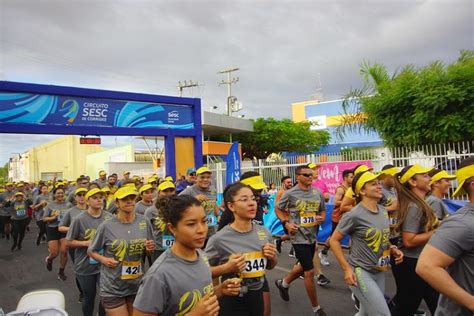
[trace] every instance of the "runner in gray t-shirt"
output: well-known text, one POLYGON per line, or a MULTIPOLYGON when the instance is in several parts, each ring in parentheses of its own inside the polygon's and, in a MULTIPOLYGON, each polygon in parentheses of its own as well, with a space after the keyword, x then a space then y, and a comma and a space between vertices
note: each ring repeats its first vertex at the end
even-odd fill
POLYGON ((223 281, 220 286, 213 287, 207 255, 199 248, 203 247, 207 234, 207 223, 205 213, 199 201, 188 195, 178 197, 174 196, 162 200, 163 204, 160 208, 164 220, 176 236, 176 243, 161 255, 144 277, 134 303, 134 314, 148 314, 164 316, 179 315, 204 315, 217 316, 219 307, 217 298, 223 295, 238 295, 240 291, 240 279, 230 279, 223 281))
POLYGON ((445 204, 442 199, 447 195, 451 186, 451 181, 457 177, 449 174, 444 170, 436 169, 430 172, 431 179, 430 184, 431 190, 430 194, 426 199, 426 201, 430 206, 433 210, 439 220, 442 220, 448 216, 449 216, 448 208, 445 204))
POLYGON ((58 279, 65 281, 67 278, 64 272, 68 259, 67 254, 68 254, 65 240, 66 234, 59 232, 58 227, 60 221, 66 212, 71 206, 68 202, 65 201, 65 196, 64 189, 59 187, 54 189, 52 195, 54 200, 47 204, 44 210, 43 222, 47 222, 47 235, 49 255, 46 258, 46 267, 48 271, 52 271, 52 267, 53 261, 58 255, 60 252, 60 266, 58 275, 58 279))
POLYGON ((14 193, 13 190, 13 183, 9 182, 5 185, 6 191, 2 193, 0 193, 0 225, 2 226, 0 230, 2 234, 2 237, 6 237, 8 241, 10 239, 11 225, 11 217, 10 210, 9 208, 5 206, 6 201, 10 200, 14 193))
POLYGON ((382 185, 378 179, 381 175, 376 175, 368 171, 355 175, 352 184, 352 188, 357 197, 356 201, 361 201, 349 212, 343 215, 332 236, 330 242, 335 256, 344 271, 344 280, 354 294, 360 302, 360 315, 382 315, 389 316, 390 312, 384 297, 385 285, 385 276, 383 272, 389 270, 391 254, 395 257, 396 265, 403 261, 403 253, 395 246, 391 246, 389 240, 390 231, 388 211, 379 204, 382 194, 382 185), (351 251, 347 261, 344 255, 341 245, 341 241, 346 235, 350 235, 352 242, 351 251))
POLYGON ((211 187, 211 180, 212 172, 206 167, 201 167, 196 171, 197 177, 196 184, 188 187, 182 191, 179 195, 190 195, 198 199, 202 204, 207 216, 208 226, 208 238, 215 234, 217 230, 217 227, 219 211, 216 202, 217 198, 215 189, 211 187))
POLYGON ((5 206, 10 208, 11 216, 12 230, 13 244, 10 251, 14 251, 17 246, 20 251, 22 248, 22 242, 25 235, 25 231, 27 226, 30 221, 28 214, 28 209, 31 205, 31 201, 27 198, 23 192, 16 192, 12 198, 12 200, 6 201, 5 206))
POLYGON ((117 216, 105 221, 99 226, 96 234, 88 249, 88 254, 94 259, 101 263, 100 294, 105 310, 121 308, 126 312, 127 308, 131 308, 132 302, 144 273, 142 259, 144 252, 151 252, 154 248, 154 240, 152 228, 150 221, 142 215, 135 213, 135 199, 138 193, 132 188, 125 186, 115 192, 116 202, 118 206, 117 216), (103 256, 99 252, 103 250, 103 256))
POLYGON ((441 199, 431 194, 426 199, 427 204, 432 208, 438 220, 442 220, 448 216, 449 214, 447 207, 441 199))
POLYGON ((226 187, 224 191, 224 205, 233 213, 234 221, 223 228, 210 238, 206 247, 206 251, 211 266, 212 276, 215 279, 222 276, 223 281, 237 276, 242 279, 242 288, 245 289, 240 298, 224 297, 220 302, 222 315, 226 315, 232 312, 237 313, 255 315, 263 314, 264 309, 263 292, 265 281, 265 269, 271 269, 277 264, 276 248, 273 244, 270 232, 264 227, 253 222, 257 212, 257 203, 253 192, 250 187, 242 183, 235 183, 226 187))
POLYGON ((39 245, 46 234, 46 222, 43 221, 44 211, 44 207, 50 202, 51 198, 50 194, 49 194, 47 185, 41 184, 38 189, 39 189, 39 193, 34 199, 32 207, 33 211, 33 215, 35 219, 37 225, 39 229, 39 231, 36 242, 36 245, 39 246, 39 245))
POLYGON ((313 171, 307 164, 296 168, 295 172, 298 183, 292 188, 284 192, 278 204, 278 208, 288 215, 288 221, 283 221, 282 225, 286 228, 289 233, 290 237, 298 263, 294 265, 291 271, 282 279, 274 281, 280 292, 281 299, 289 301, 289 285, 300 276, 303 275, 306 292, 311 303, 315 315, 325 315, 325 313, 321 308, 318 301, 314 279, 315 274, 313 260, 316 249, 316 241, 317 227, 325 222, 326 214, 326 209, 323 195, 318 189, 311 186, 313 178, 313 171))
MULTIPOLYGON (((83 315, 93 315, 96 295, 96 286, 99 282, 99 271, 100 267, 98 262, 88 256, 87 249, 96 233, 98 226, 106 220, 113 216, 101 209, 103 204, 104 193, 97 189, 87 192, 87 198, 88 210, 82 212, 73 220, 66 237, 68 247, 75 251, 73 260, 76 277, 80 285, 83 295, 82 307, 83 315)), ((105 310, 99 305, 99 315, 105 315, 105 310)))
POLYGON ((443 221, 438 229, 431 238, 421 254, 415 271, 426 281, 434 287, 441 293, 435 316, 448 316, 452 315, 469 316, 474 315, 474 156, 461 161, 456 175, 458 186, 452 197, 456 197, 464 194, 468 194, 468 203, 463 207, 443 221))
POLYGON ((153 200, 155 192, 155 188, 150 184, 145 184, 139 189, 140 201, 137 202, 135 208, 135 212, 139 214, 144 215, 147 208, 151 207, 153 204, 153 200))

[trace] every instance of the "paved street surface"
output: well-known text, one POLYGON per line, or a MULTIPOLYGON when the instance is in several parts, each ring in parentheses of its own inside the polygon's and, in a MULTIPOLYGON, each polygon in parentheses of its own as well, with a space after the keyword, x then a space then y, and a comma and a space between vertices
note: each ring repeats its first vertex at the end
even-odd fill
MULTIPOLYGON (((80 305, 77 301, 78 293, 74 281, 72 268, 69 262, 66 269, 67 281, 57 280, 58 260, 55 260, 52 273, 45 269, 45 258, 47 254, 47 247, 46 242, 37 247, 34 242, 37 230, 33 223, 31 232, 27 232, 22 250, 13 252, 9 251, 12 243, 0 238, 0 265, 1 269, 0 278, 0 306, 6 313, 14 310, 21 296, 30 291, 40 289, 54 288, 62 291, 66 298, 66 309, 70 316, 82 315, 80 305)), ((311 307, 301 279, 296 280, 290 289, 290 302, 285 302, 279 298, 278 291, 274 285, 275 280, 283 277, 294 263, 294 259, 288 257, 289 244, 284 244, 283 252, 280 256, 278 266, 267 274, 270 285, 272 306, 272 315, 276 316, 303 315, 312 315, 311 307)), ((323 287, 317 286, 320 303, 324 308, 328 315, 354 315, 356 311, 350 296, 350 292, 343 282, 343 274, 331 252, 330 259, 331 265, 323 268, 324 274, 332 281, 330 285, 323 287)), ((393 278, 390 271, 387 275, 387 294, 391 296, 395 290, 393 278)))

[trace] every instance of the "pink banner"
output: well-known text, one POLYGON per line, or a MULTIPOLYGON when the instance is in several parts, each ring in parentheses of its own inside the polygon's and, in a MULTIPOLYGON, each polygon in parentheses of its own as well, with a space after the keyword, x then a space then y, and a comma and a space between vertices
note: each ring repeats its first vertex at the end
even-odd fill
POLYGON ((339 162, 331 163, 322 163, 319 169, 319 176, 318 178, 324 181, 327 187, 330 194, 334 195, 337 187, 342 181, 342 172, 347 169, 352 169, 358 165, 363 164, 368 165, 366 166, 372 167, 372 162, 369 160, 360 160, 358 161, 339 162))

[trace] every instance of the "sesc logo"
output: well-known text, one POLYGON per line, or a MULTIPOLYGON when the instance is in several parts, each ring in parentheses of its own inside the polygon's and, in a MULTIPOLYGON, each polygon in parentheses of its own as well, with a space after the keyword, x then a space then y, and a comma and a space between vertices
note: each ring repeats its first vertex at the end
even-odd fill
POLYGON ((168 113, 168 118, 177 119, 179 119, 179 112, 175 110, 176 111, 172 111, 168 113))
POLYGON ((79 105, 77 101, 72 99, 68 99, 63 102, 61 106, 60 112, 64 112, 66 113, 62 116, 67 119, 67 122, 72 123, 73 123, 79 111, 79 105))

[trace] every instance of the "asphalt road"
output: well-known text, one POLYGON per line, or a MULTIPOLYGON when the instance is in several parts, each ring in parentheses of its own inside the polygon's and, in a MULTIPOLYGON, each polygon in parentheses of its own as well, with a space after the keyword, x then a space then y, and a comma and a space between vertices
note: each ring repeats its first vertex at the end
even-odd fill
MULTIPOLYGON (((33 290, 52 288, 59 289, 65 295, 67 312, 73 316, 81 316, 81 307, 77 300, 78 292, 75 285, 72 268, 69 262, 66 269, 67 281, 61 281, 57 279, 58 262, 55 260, 52 273, 45 269, 45 258, 47 254, 47 245, 44 243, 37 247, 35 243, 37 228, 31 224, 31 232, 27 232, 22 250, 13 252, 9 251, 12 243, 0 238, 0 306, 6 312, 14 311, 20 298, 26 293, 33 290)), ((288 257, 289 244, 283 244, 283 252, 280 256, 278 266, 267 274, 268 280, 270 284, 272 315, 277 316, 300 315, 313 315, 309 301, 306 294, 302 280, 298 279, 290 286, 290 302, 284 302, 279 296, 278 291, 274 285, 275 280, 284 277, 295 261, 293 258, 288 257)), ((328 315, 354 315, 356 311, 353 302, 350 297, 350 290, 344 285, 343 274, 334 257, 330 254, 331 265, 323 268, 323 272, 332 281, 329 285, 324 287, 316 286, 320 303, 328 315)), ((390 271, 386 275, 387 279, 386 294, 392 296, 395 291, 394 281, 390 271)))

